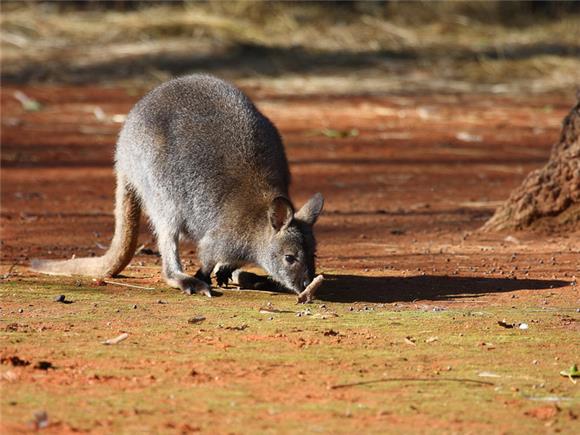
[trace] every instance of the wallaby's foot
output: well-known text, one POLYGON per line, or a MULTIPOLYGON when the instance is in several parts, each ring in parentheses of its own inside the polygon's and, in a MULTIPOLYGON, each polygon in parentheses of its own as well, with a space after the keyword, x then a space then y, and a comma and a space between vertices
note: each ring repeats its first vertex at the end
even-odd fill
POLYGON ((202 281, 210 286, 211 286, 211 277, 209 273, 204 273, 202 269, 201 268, 195 273, 194 277, 199 280, 202 281))
POLYGON ((212 297, 211 296, 210 284, 209 284, 203 280, 181 273, 171 278, 167 278, 167 283, 172 287, 181 289, 185 293, 189 295, 198 294, 202 294, 208 297, 212 297))
POLYGON ((222 264, 216 273, 217 285, 220 287, 227 287, 227 284, 228 286, 230 280, 232 280, 232 275, 236 268, 231 266, 223 265, 222 264))

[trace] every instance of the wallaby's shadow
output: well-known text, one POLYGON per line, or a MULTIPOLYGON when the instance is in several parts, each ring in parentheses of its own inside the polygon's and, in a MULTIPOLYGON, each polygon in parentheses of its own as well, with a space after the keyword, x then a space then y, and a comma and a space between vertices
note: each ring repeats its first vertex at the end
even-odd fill
MULTIPOLYGON (((322 301, 350 303, 355 302, 370 302, 379 303, 408 302, 416 300, 427 300, 440 301, 473 297, 479 297, 486 294, 507 292, 519 290, 537 290, 564 287, 570 282, 558 280, 520 279, 472 277, 432 276, 390 277, 386 276, 380 277, 349 275, 334 275, 324 274, 325 280, 316 294, 315 299, 322 301)), ((280 293, 291 293, 275 283, 267 277, 248 272, 244 272, 239 276, 244 278, 240 284, 244 288, 280 293)))
POLYGON ((536 290, 563 287, 570 284, 566 281, 556 280, 521 279, 470 277, 437 276, 385 277, 378 277, 347 275, 325 275, 325 280, 316 296, 318 300, 337 302, 373 302, 378 303, 409 302, 417 299, 439 301, 481 296, 492 293, 500 293, 521 290, 536 290))

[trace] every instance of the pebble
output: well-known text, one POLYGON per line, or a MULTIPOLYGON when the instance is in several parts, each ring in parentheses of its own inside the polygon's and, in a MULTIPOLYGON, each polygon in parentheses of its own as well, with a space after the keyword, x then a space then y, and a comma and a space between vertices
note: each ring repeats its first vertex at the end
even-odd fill
POLYGON ((19 309, 18 310, 19 313, 23 313, 25 311, 21 308, 19 309))
POLYGON ((60 294, 62 295, 58 295, 54 298, 54 302, 60 303, 64 303, 65 301, 65 295, 60 294))

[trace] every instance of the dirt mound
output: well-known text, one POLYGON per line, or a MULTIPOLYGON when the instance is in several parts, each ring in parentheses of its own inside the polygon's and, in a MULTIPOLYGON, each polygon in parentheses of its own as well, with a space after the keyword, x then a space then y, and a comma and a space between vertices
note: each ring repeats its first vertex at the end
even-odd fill
POLYGON ((577 103, 564 120, 560 141, 554 145, 549 162, 542 168, 531 172, 518 188, 514 190, 509 199, 496 211, 494 215, 483 227, 483 231, 494 231, 508 229, 521 229, 531 227, 548 227, 554 229, 560 229, 579 228, 580 222, 580 92, 577 103))

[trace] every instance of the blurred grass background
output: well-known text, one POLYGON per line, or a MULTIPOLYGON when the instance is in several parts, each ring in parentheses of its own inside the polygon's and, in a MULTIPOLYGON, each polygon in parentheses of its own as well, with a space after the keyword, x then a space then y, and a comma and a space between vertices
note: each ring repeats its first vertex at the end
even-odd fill
POLYGON ((2 2, 1 40, 2 82, 18 84, 36 82, 95 84, 126 82, 150 85, 177 75, 200 71, 211 72, 236 81, 266 83, 282 92, 340 92, 351 93, 403 91, 410 92, 432 91, 514 93, 571 92, 580 84, 580 2, 426 1, 332 1, 324 2, 122 1, 81 0, 66 2, 30 1, 2 2))

